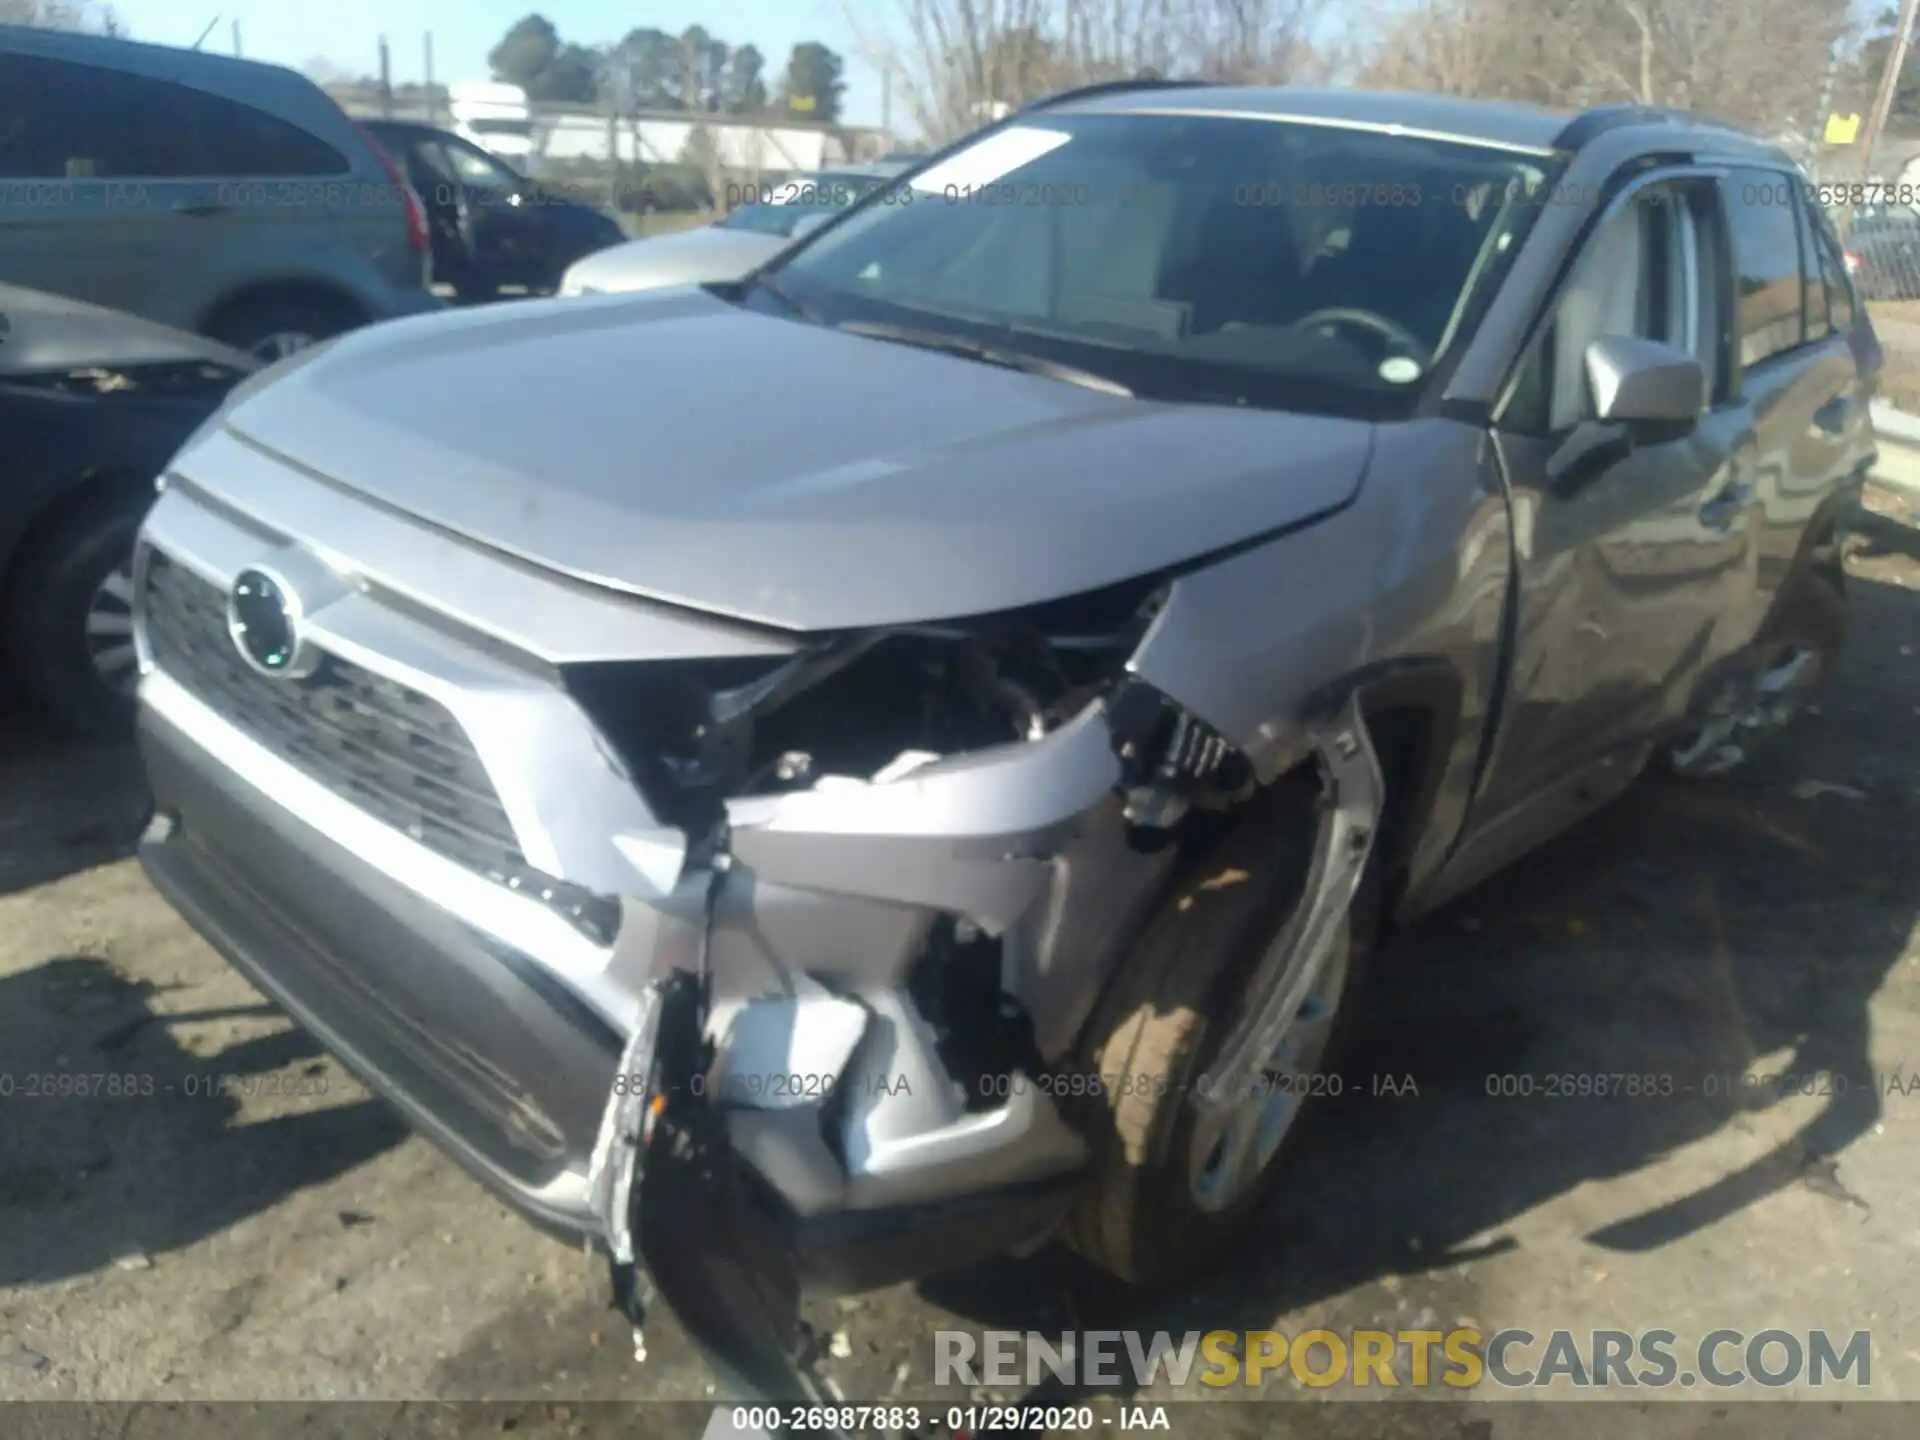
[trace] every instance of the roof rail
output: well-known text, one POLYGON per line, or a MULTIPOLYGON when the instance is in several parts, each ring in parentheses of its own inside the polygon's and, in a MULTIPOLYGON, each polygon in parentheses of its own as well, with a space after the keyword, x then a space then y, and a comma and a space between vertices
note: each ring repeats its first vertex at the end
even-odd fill
POLYGON ((1554 148, 1576 151, 1603 134, 1630 126, 1667 123, 1717 131, 1726 134, 1746 135, 1735 127, 1691 111, 1674 107, 1650 106, 1632 102, 1624 102, 1592 107, 1573 117, 1554 140, 1554 148))
POLYGON ((1020 114, 1050 107, 1065 102, 1107 94, 1170 89, 1207 87, 1218 82, 1201 79, 1171 79, 1149 72, 1137 76, 1098 82, 1072 87, 1043 96, 1017 108, 1013 113, 1020 114))

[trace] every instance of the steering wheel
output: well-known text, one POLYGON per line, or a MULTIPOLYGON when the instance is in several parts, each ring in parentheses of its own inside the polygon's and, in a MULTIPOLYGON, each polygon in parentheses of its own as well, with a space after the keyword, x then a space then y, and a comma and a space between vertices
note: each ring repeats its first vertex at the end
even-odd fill
POLYGON ((1345 307, 1329 307, 1314 311, 1293 322, 1290 328, 1301 330, 1344 325, 1362 329, 1385 338, 1417 361, 1424 369, 1432 359, 1429 349, 1404 326, 1388 317, 1370 310, 1345 307))

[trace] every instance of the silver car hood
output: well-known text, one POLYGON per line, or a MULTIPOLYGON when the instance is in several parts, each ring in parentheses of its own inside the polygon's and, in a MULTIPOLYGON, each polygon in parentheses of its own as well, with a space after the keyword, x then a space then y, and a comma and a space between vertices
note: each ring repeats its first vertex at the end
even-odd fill
POLYGON ((785 237, 706 226, 627 242, 594 252, 571 265, 562 282, 563 291, 626 292, 684 284, 721 282, 741 278, 790 243, 785 237))
POLYGON ((322 354, 264 381, 228 413, 227 425, 257 446, 471 540, 587 582, 781 628, 809 631, 958 618, 1060 598, 1157 570, 1337 508, 1353 498, 1369 455, 1372 428, 1358 421, 1127 399, 1028 374, 742 310, 695 289, 507 304, 386 323, 341 337, 322 354))

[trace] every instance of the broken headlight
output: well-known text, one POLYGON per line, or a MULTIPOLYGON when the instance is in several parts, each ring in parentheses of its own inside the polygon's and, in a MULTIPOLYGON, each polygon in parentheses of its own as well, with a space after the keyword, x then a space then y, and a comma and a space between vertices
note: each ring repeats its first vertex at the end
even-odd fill
POLYGON ((907 626, 817 637, 791 656, 745 660, 588 663, 563 670, 570 691, 598 726, 615 757, 663 819, 698 833, 719 821, 725 799, 805 787, 824 775, 872 778, 905 757, 949 755, 1041 737, 1119 685, 1159 600, 1154 585, 1141 581, 1017 611, 942 624, 907 626))

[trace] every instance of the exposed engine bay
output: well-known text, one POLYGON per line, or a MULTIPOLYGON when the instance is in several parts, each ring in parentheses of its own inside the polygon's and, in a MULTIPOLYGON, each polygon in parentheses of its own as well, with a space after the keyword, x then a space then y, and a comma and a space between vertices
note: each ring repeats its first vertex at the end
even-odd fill
POLYGON ((686 828, 697 851, 728 800, 796 792, 836 778, 887 784, 928 763, 1052 734, 1096 701, 1108 701, 1108 721, 1130 795, 1129 818, 1145 829, 1165 829, 1193 804, 1225 804, 1245 796, 1254 778, 1242 755, 1213 730, 1124 669, 1164 601, 1165 589, 1138 582, 1047 606, 959 625, 903 627, 821 638, 785 659, 582 665, 567 668, 567 684, 603 728, 619 759, 666 819, 686 828))
MULTIPOLYGON (((655 1287, 733 1382, 749 1394, 817 1401, 838 1399, 818 1368, 818 1339, 800 1319, 803 1292, 890 1282, 892 1273, 809 1271, 811 1219, 866 1209, 883 1217, 946 1187, 890 1184, 882 1142, 861 1133, 853 1112, 888 1095, 874 1037, 892 1032, 886 1063, 934 1091, 900 1141, 933 1156, 944 1143, 966 1164, 968 1132, 1031 1127, 1035 1162, 1023 1173, 981 1149, 982 1177, 1013 1224, 981 1252, 1038 1242, 1057 1218, 1081 1150, 1071 1127, 1034 1093, 1016 1123, 1023 1083, 1069 1061, 1061 1049, 1138 915, 1172 871, 1189 816, 1230 810, 1260 788, 1252 762, 1224 736, 1129 669, 1166 596, 1166 588, 1142 583, 1034 611, 948 627, 915 626, 822 639, 785 659, 572 668, 567 681, 590 714, 629 717, 627 727, 607 726, 607 742, 655 807, 689 831, 689 864, 713 867, 698 967, 662 979, 620 1065, 628 1088, 608 1105, 597 1158, 598 1203, 609 1224, 613 1303, 634 1323, 638 1359, 655 1287), (1092 873, 1118 883, 1082 904, 1114 910, 1104 938, 1088 927, 1067 932, 1105 951, 1068 959, 1087 967, 1072 1014, 1036 1017, 1029 1008, 1033 967, 1063 931, 1059 898, 1048 934, 984 908, 947 910, 913 930, 906 967, 872 990, 825 973, 782 977, 783 994, 728 997, 729 888, 745 878, 757 890, 755 819, 788 798, 871 794, 968 759, 1061 742, 1078 729, 1106 749, 1106 798, 1030 858, 1066 872, 1105 848, 1092 873), (802 1074, 835 1073, 844 1088, 814 1096, 773 1094, 740 1081, 773 1054, 802 1074), (918 1073, 898 1042, 915 1031, 922 1045, 918 1073), (1007 1212, 1007 1196, 1025 1188, 1035 1203, 1007 1212), (712 1233, 712 1244, 685 1244, 689 1226, 712 1233)), ((1328 808, 1299 933, 1312 945, 1351 900, 1379 809, 1378 768, 1351 704, 1321 737, 1328 808)), ((1032 837, 1015 837, 989 863, 1020 864, 1032 837)), ((1276 1003, 1298 1005, 1296 978, 1276 1003)), ((944 836, 942 858, 966 845, 944 836)))

